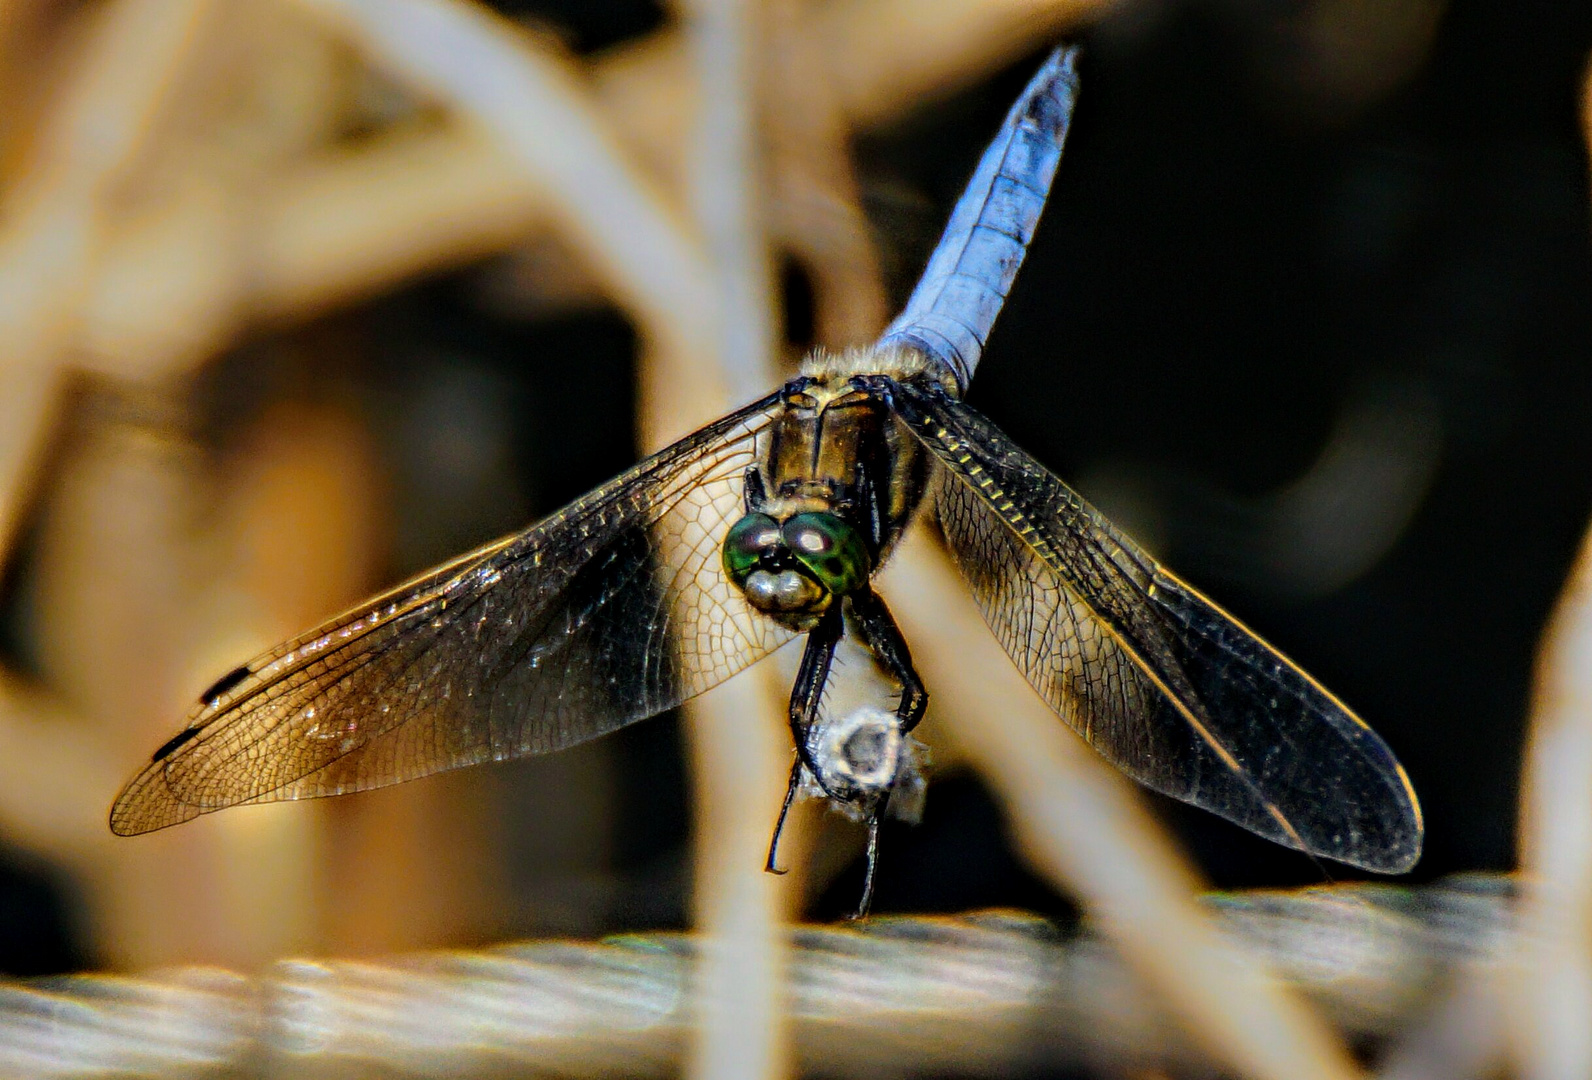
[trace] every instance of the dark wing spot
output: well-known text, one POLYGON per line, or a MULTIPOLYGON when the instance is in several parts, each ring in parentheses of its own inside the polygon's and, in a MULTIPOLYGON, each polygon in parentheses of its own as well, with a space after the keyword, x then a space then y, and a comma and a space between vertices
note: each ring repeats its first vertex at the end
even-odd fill
POLYGON ((183 745, 199 734, 201 727, 190 727, 180 732, 156 750, 151 759, 152 763, 161 761, 170 755, 183 745))
POLYGON ((214 703, 217 698, 238 686, 250 676, 251 672, 247 664, 236 668, 223 675, 207 688, 199 697, 200 704, 208 706, 214 703))

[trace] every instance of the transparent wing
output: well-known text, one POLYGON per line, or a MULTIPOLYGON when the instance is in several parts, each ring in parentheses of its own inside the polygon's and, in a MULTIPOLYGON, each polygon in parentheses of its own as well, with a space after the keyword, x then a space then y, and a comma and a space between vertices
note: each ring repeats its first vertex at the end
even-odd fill
POLYGON ((231 805, 327 795, 388 785, 449 768, 554 751, 595 737, 674 706, 715 685, 788 640, 791 634, 749 607, 721 570, 719 547, 726 529, 742 511, 742 479, 779 399, 773 394, 687 437, 542 522, 421 576, 234 670, 207 691, 185 729, 161 748, 117 798, 110 827, 121 835, 152 831, 231 805))
POLYGON ((1041 696, 1108 760, 1147 786, 1221 815, 1276 842, 1383 873, 1405 871, 1418 859, 1424 829, 1415 795, 1401 766, 1381 738, 1307 674, 1205 597, 1163 568, 980 414, 931 385, 898 382, 892 389, 897 415, 943 465, 935 492, 937 514, 948 545, 995 635, 1041 696))

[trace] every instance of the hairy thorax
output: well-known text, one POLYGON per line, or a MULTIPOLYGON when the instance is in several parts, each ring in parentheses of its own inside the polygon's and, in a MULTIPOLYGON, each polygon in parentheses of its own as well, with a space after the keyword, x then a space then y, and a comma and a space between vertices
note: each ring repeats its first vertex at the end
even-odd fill
MULTIPOLYGON (((768 497, 765 511, 779 521, 803 512, 830 511, 863 531, 876 567, 888 554, 921 500, 929 466, 919 445, 892 416, 884 401, 853 386, 851 380, 858 375, 887 375, 899 381, 936 376, 934 364, 917 351, 854 349, 836 353, 816 350, 805 359, 782 416, 773 425, 762 464, 768 497)), ((946 384, 954 391, 954 382, 946 375, 946 384)))

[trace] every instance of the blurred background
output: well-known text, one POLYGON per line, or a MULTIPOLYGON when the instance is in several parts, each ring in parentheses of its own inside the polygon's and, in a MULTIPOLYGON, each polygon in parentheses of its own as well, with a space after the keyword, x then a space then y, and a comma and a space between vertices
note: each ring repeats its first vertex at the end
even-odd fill
MULTIPOLYGON (((0 538, 0 971, 14 976, 195 961, 247 966, 297 951, 339 955, 689 925, 692 873, 690 774, 678 719, 668 715, 552 758, 474 769, 355 797, 227 812, 154 837, 113 840, 103 818, 117 787, 181 722, 190 699, 220 671, 381 587, 549 512, 636 461, 649 375, 645 335, 580 246, 449 103, 371 56, 347 4, 10 1, 0 5, 0 538)), ((1515 867, 1518 784, 1536 648, 1592 511, 1592 247, 1578 97, 1592 38, 1592 7, 1546 0, 1150 0, 942 5, 770 4, 760 145, 781 370, 809 346, 867 341, 909 290, 976 158, 1041 56, 1063 37, 1083 43, 1082 98, 1049 207, 969 399, 1166 561, 1305 666, 1374 725, 1402 758, 1427 811, 1426 854, 1410 880, 1515 867)), ((497 3, 537 54, 563 59, 641 172, 667 195, 681 168, 681 10, 640 0, 497 3)), ((888 824, 876 911, 937 914, 1005 904, 1068 920, 1071 903, 1015 854, 999 804, 954 751, 940 752, 921 825, 888 824)), ((1159 799, 1155 807, 1217 888, 1320 884, 1323 868, 1199 812, 1159 799)), ((802 915, 832 920, 853 906, 861 881, 861 836, 843 820, 817 816, 802 915)))

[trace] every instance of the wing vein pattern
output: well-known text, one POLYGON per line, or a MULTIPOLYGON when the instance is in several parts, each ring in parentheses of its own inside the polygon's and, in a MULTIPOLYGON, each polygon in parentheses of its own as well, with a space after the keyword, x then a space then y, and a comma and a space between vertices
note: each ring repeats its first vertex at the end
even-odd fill
POLYGON ((1264 641, 1158 563, 976 411, 930 383, 897 382, 891 398, 898 417, 942 465, 933 494, 938 521, 952 554, 996 637, 1041 696, 1107 759, 1146 786, 1216 813, 1279 843, 1378 872, 1404 871, 1418 859, 1423 832, 1419 807, 1404 771, 1382 740, 1332 695, 1264 641))
POLYGON ((743 509, 743 476, 780 401, 775 393, 697 431, 536 525, 415 578, 256 659, 228 676, 118 798, 111 812, 111 829, 120 834, 147 833, 231 805, 335 794, 392 784, 440 770, 564 749, 674 706, 717 684, 787 641, 793 635, 751 608, 722 571, 718 544, 743 509))

